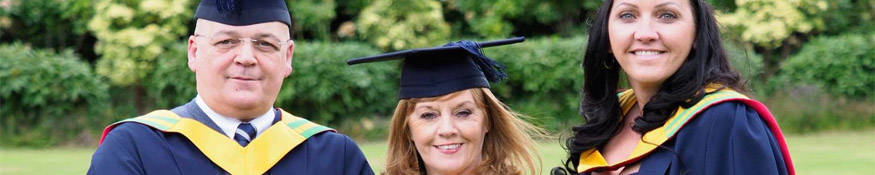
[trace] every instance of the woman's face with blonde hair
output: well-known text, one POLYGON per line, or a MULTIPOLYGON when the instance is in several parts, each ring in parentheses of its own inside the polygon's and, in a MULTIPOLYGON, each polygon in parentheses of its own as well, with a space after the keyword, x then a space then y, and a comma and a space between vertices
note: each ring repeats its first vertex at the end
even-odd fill
POLYGON ((455 92, 440 97, 425 99, 416 103, 411 112, 407 112, 407 121, 410 131, 410 138, 423 161, 428 174, 453 174, 472 173, 482 159, 484 139, 487 132, 487 119, 488 113, 483 104, 469 89, 455 92))

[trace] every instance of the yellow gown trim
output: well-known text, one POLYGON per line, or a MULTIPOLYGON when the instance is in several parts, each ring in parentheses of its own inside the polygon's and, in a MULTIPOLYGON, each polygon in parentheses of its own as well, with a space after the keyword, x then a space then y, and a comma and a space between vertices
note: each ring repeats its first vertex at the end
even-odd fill
POLYGON ((326 131, 334 130, 292 115, 285 111, 281 110, 281 121, 274 124, 268 128, 264 132, 249 143, 246 147, 242 147, 236 142, 227 136, 193 119, 183 118, 168 110, 158 110, 142 116, 125 120, 117 123, 126 122, 138 122, 166 132, 180 133, 190 140, 193 144, 213 162, 230 174, 239 175, 258 175, 263 174, 271 168, 290 151, 313 135, 326 131))

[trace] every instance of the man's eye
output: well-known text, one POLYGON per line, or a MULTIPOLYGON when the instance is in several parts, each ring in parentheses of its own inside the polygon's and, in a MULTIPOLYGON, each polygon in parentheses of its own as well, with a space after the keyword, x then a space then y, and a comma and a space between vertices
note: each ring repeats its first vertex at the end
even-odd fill
POLYGON ((279 49, 279 47, 269 42, 261 40, 256 40, 253 44, 259 49, 263 51, 273 52, 274 51, 278 51, 279 49))
POLYGON ((237 40, 229 39, 224 39, 226 40, 222 40, 216 43, 215 45, 232 45, 237 44, 238 41, 237 40))
POLYGON ((255 41, 256 45, 260 46, 264 46, 273 47, 274 45, 269 42, 260 40, 257 40, 255 41))

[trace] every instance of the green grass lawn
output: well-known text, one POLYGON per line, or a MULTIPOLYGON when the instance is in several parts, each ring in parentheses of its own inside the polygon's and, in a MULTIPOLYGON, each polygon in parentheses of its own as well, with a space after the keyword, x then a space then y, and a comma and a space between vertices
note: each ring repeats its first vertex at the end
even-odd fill
MULTIPOLYGON (((787 139, 798 174, 875 174, 875 129, 865 131, 843 132, 834 132, 805 135, 789 135, 787 139)), ((94 150, 90 148, 23 149, 0 148, 0 174, 34 175, 41 174, 51 175, 60 174, 84 174, 89 165, 91 156, 94 150)), ((546 173, 550 168, 560 165, 565 155, 557 141, 542 141, 540 148, 544 166, 542 172, 546 173)), ((375 171, 379 172, 382 168, 385 158, 385 142, 365 142, 360 145, 365 154, 375 171)))

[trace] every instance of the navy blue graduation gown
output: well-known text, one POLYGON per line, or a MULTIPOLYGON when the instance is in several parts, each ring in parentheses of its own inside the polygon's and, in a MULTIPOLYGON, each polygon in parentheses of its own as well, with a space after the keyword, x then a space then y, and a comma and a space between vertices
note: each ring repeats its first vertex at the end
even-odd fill
MULTIPOLYGON (((207 158, 188 138, 178 133, 166 133, 139 123, 131 122, 118 124, 106 137, 104 141, 94 154, 88 173, 96 175, 103 174, 149 174, 172 175, 227 174, 224 170, 207 158)), ((323 132, 312 136, 290 151, 265 174, 318 174, 349 175, 374 174, 362 152, 354 141, 347 136, 333 132, 323 132)), ((199 121, 219 132, 218 127, 207 118, 193 101, 172 111, 184 117, 190 117, 199 121)))
POLYGON ((668 141, 641 160, 639 172, 632 174, 645 175, 663 174, 676 175, 683 174, 687 175, 742 174, 758 175, 773 174, 788 174, 781 150, 775 137, 766 124, 756 111, 740 102, 730 101, 714 105, 702 112, 679 130, 676 136, 668 141))

